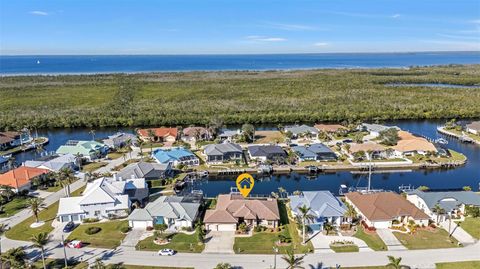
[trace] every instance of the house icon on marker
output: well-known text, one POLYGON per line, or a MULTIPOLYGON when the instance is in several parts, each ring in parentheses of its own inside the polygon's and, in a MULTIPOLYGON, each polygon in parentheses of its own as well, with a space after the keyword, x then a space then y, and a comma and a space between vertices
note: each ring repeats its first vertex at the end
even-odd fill
POLYGON ((239 184, 241 189, 251 189, 251 187, 252 183, 250 178, 246 177, 245 177, 237 184, 239 184))

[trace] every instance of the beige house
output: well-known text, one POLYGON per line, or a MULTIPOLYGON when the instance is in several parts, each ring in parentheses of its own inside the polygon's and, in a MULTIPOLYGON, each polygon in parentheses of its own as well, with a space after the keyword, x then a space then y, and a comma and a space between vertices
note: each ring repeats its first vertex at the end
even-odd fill
POLYGON ((430 142, 425 138, 416 136, 408 132, 404 131, 398 131, 398 135, 400 139, 395 146, 391 147, 394 149, 397 156, 410 156, 414 154, 419 154, 424 155, 430 152, 433 153, 437 153, 438 151, 434 144, 430 142))
POLYGON ((470 123, 466 125, 466 131, 473 134, 478 135, 480 135, 480 121, 477 121, 470 123))
POLYGON ((410 202, 398 194, 391 192, 383 192, 362 194, 358 192, 352 192, 345 195, 346 202, 352 205, 358 214, 367 226, 379 229, 385 229, 397 225, 407 224, 412 219, 417 225, 428 225, 429 216, 410 202))
POLYGON ((240 223, 246 223, 249 227, 254 227, 259 225, 271 228, 275 228, 279 226, 280 216, 278 206, 276 199, 261 199, 245 198, 239 194, 226 194, 224 195, 219 195, 217 201, 216 208, 212 210, 207 210, 204 218, 204 222, 207 230, 216 231, 235 231, 240 223))

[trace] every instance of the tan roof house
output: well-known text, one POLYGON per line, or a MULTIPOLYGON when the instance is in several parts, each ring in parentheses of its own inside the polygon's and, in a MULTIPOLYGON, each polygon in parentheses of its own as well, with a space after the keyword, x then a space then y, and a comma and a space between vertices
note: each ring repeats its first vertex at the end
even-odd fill
POLYGON ((385 229, 395 225, 407 224, 412 219, 417 225, 428 225, 429 216, 403 197, 393 192, 383 192, 362 194, 358 192, 353 192, 345 194, 346 202, 352 205, 365 223, 367 226, 379 229, 385 229))
POLYGON ((344 126, 337 124, 317 124, 313 126, 318 130, 322 132, 333 133, 337 132, 341 130, 346 130, 348 129, 344 126))
POLYGON ((237 229, 237 225, 243 222, 252 227, 260 225, 272 228, 278 227, 280 219, 280 216, 278 206, 276 199, 261 199, 245 198, 239 194, 225 194, 218 196, 216 208, 212 210, 207 210, 204 218, 204 222, 207 230, 218 231, 234 231, 237 229))
POLYGON ((156 128, 140 129, 136 131, 139 136, 143 141, 164 142, 175 142, 177 138, 178 134, 178 129, 176 128, 167 128, 161 127, 163 128, 156 128))
POLYGON ((398 135, 400 139, 395 146, 391 147, 400 154, 407 155, 411 155, 415 153, 424 155, 428 152, 432 152, 436 153, 438 151, 434 144, 430 142, 425 138, 416 136, 408 132, 404 131, 398 131, 398 135))
POLYGON ((475 121, 466 125, 466 131, 473 134, 480 135, 480 121, 475 121))

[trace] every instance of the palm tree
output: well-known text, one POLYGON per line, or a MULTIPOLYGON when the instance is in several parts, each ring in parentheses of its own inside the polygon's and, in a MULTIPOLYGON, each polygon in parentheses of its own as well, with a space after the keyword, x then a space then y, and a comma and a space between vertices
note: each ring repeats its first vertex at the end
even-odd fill
POLYGON ((94 269, 106 269, 106 266, 105 265, 100 258, 97 258, 93 266, 94 269))
POLYGON ((32 236, 30 240, 33 242, 33 246, 40 249, 41 251, 43 266, 44 269, 46 269, 45 258, 44 251, 46 250, 44 249, 45 245, 49 242, 49 237, 47 232, 43 232, 32 236))
POLYGON ((40 198, 34 197, 36 198, 31 198, 27 201, 27 205, 29 206, 35 217, 37 223, 39 222, 38 215, 39 212, 44 205, 43 202, 44 201, 40 198))
POLYGON ((326 232, 327 235, 331 233, 331 232, 335 230, 335 227, 331 224, 333 223, 331 223, 327 221, 327 222, 324 223, 323 228, 326 232))
POLYGON ((306 255, 296 257, 292 250, 287 250, 286 253, 282 258, 288 265, 286 269, 304 269, 303 265, 302 267, 301 265, 303 264, 303 260, 306 255))
POLYGON ((92 136, 92 141, 96 140, 95 139, 95 130, 93 129, 89 131, 89 134, 93 135, 92 136))
POLYGON ((76 164, 78 165, 78 169, 81 170, 82 168, 82 159, 83 155, 79 153, 77 153, 74 155, 76 158, 76 164))
POLYGON ((347 208, 344 214, 344 216, 348 218, 349 220, 349 222, 353 222, 353 219, 357 217, 357 213, 354 207, 350 204, 349 203, 345 203, 347 208))
POLYGON ((60 170, 57 175, 60 182, 59 183, 65 188, 65 192, 67 197, 70 197, 70 184, 76 179, 71 169, 65 168, 64 168, 60 170))
POLYGON ((299 207, 300 215, 301 213, 300 217, 302 221, 302 235, 303 239, 302 244, 305 244, 306 242, 306 225, 307 221, 315 220, 314 219, 315 217, 311 214, 309 213, 311 209, 312 208, 305 206, 307 205, 302 205, 304 206, 299 207))
POLYGON ((286 192, 285 188, 281 187, 280 188, 279 186, 278 191, 280 198, 282 198, 285 196, 282 194, 286 193, 286 192))
POLYGON ((433 209, 433 212, 437 215, 436 220, 437 225, 439 222, 440 215, 442 215, 446 212, 445 211, 439 204, 436 204, 433 209))
POLYGON ((5 253, 4 258, 4 259, 10 263, 10 268, 25 268, 25 261, 26 255, 22 247, 17 247, 19 248, 15 248, 11 249, 5 253))
POLYGON ((385 266, 388 267, 393 267, 395 269, 400 269, 406 267, 402 265, 401 266, 401 262, 402 258, 400 257, 397 258, 393 256, 387 256, 389 260, 389 263, 385 266))

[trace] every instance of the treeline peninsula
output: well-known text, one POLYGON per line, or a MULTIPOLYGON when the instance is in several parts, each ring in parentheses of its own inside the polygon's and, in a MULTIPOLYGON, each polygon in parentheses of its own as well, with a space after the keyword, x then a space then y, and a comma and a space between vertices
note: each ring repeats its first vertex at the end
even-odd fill
POLYGON ((215 118, 220 118, 225 124, 262 123, 282 123, 357 120, 460 118, 480 117, 480 88, 448 88, 413 86, 387 86, 392 83, 438 83, 462 85, 480 85, 480 65, 462 66, 416 67, 407 69, 363 69, 341 70, 330 69, 301 71, 223 72, 159 73, 38 76, 20 76, 0 77, 0 129, 18 129, 26 126, 40 128, 50 127, 145 126, 207 124, 215 118))

